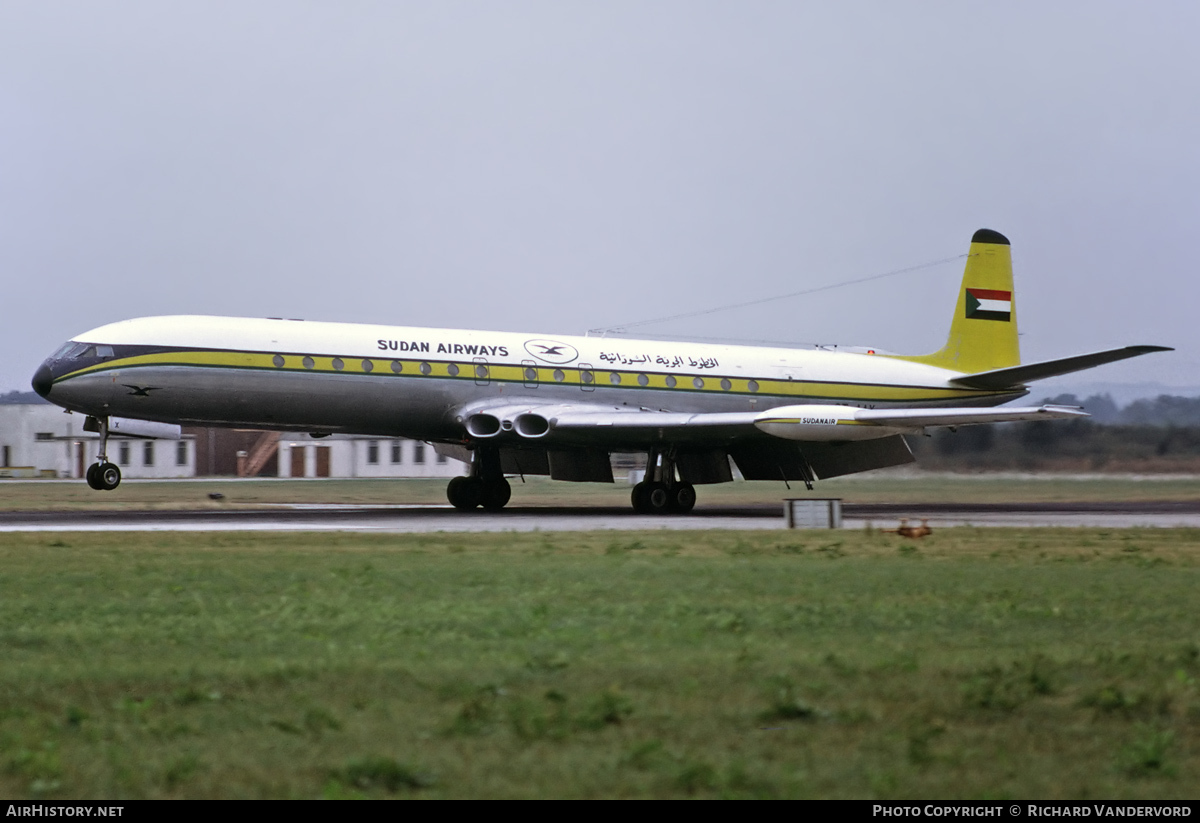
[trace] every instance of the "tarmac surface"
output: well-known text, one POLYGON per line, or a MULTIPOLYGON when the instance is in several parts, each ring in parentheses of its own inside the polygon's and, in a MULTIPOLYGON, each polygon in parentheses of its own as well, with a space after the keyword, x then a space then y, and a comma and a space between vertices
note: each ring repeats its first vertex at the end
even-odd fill
MULTIPOLYGON (((701 506, 688 515, 639 515, 624 507, 513 507, 497 513, 457 511, 450 506, 356 505, 279 505, 232 509, 119 511, 0 512, 0 531, 343 531, 388 533, 677 529, 785 529, 782 503, 742 506, 701 506)), ((924 518, 932 529, 963 525, 1002 527, 1200 527, 1200 500, 1173 502, 998 504, 907 504, 847 505, 843 506, 843 528, 894 527, 904 517, 915 524, 924 518)))

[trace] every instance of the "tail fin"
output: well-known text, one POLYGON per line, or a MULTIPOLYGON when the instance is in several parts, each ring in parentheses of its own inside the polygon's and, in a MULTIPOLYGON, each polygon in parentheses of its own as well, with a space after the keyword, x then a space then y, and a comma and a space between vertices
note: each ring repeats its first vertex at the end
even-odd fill
POLYGON ((981 229, 973 235, 960 292, 947 341, 943 348, 931 354, 918 356, 908 356, 903 359, 968 373, 1002 369, 1020 364, 1015 297, 1013 291, 1010 245, 1007 238, 993 230, 981 229))

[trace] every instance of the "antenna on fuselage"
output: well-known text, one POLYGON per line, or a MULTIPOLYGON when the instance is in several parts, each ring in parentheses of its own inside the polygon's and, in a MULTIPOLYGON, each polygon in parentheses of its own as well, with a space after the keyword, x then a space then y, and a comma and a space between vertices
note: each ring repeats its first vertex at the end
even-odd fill
POLYGON ((707 315, 729 310, 738 309, 859 284, 918 271, 968 258, 971 254, 961 254, 882 273, 788 293, 729 305, 725 305, 601 328, 590 329, 586 332, 586 336, 598 335, 604 337, 611 333, 627 332, 631 328, 707 315))

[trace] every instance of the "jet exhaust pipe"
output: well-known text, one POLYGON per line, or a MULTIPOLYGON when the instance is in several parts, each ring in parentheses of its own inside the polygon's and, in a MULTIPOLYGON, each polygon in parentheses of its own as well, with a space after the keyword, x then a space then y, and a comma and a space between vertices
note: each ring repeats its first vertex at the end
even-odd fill
POLYGON ((485 413, 477 413, 469 416, 465 422, 466 431, 472 438, 483 439, 495 437, 501 432, 501 420, 493 415, 485 413))
POLYGON ((539 414, 528 412, 517 416, 513 422, 513 428, 522 438, 533 439, 544 437, 550 431, 550 423, 546 418, 539 414))

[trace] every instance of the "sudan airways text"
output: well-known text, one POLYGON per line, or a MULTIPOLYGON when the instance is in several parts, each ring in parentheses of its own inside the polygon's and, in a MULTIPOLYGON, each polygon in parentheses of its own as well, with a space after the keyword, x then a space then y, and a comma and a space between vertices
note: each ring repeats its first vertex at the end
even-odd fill
MULTIPOLYGON (((450 354, 506 357, 510 354, 506 346, 494 346, 477 344, 437 343, 436 353, 450 354)), ((378 339, 377 344, 380 351, 431 352, 431 343, 425 342, 378 339)))

